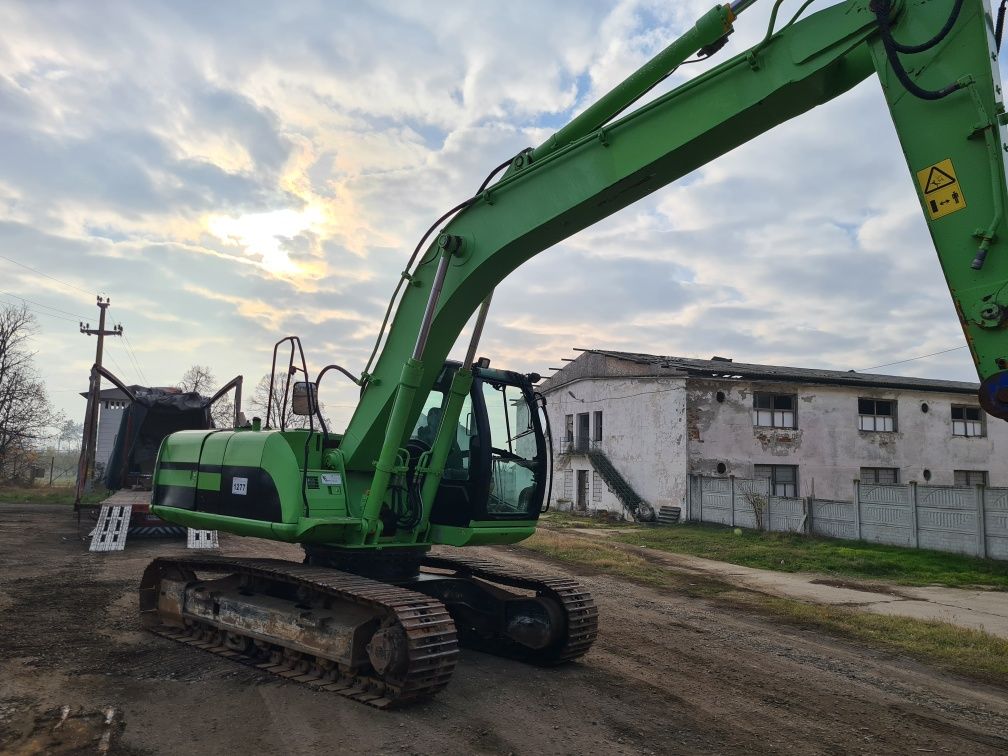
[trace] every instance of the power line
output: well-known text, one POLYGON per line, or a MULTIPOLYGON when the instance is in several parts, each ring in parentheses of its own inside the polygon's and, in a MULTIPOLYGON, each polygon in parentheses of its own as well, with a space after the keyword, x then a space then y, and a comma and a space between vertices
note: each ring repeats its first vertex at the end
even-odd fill
MULTIPOLYGON (((62 321, 74 323, 79 321, 64 316, 42 311, 38 311, 29 307, 25 307, 34 315, 42 315, 54 318, 62 321)), ((18 299, 23 299, 14 295, 9 296, 14 296, 18 299)), ((13 302, 9 303, 13 305, 13 302)))
POLYGON ((123 337, 130 356, 133 361, 144 384, 148 386, 148 382, 134 350, 128 338, 124 332, 123 337))
POLYGON ((124 343, 126 354, 137 375, 138 379, 141 383, 146 384, 146 380, 132 350, 129 345, 124 343))
POLYGON ((118 369, 120 371, 120 375, 125 375, 126 373, 125 369, 120 365, 112 354, 110 350, 107 354, 109 358, 118 369))
POLYGON ((0 254, 0 258, 8 261, 44 277, 68 287, 84 293, 93 296, 94 292, 83 289, 77 286, 61 280, 6 256, 0 254))
POLYGON ((902 364, 959 350, 967 348, 967 345, 962 345, 950 348, 928 354, 917 356, 894 362, 858 369, 864 371, 877 369, 879 368, 902 364))
POLYGON ((126 354, 133 368, 138 381, 141 385, 148 386, 147 380, 138 362, 133 355, 132 351, 127 347, 125 343, 121 343, 116 346, 123 347, 126 354))
POLYGON ((84 316, 54 307, 32 300, 23 297, 12 292, 0 291, 0 294, 14 297, 28 303, 48 309, 62 314, 71 316, 79 321, 87 319, 84 316))

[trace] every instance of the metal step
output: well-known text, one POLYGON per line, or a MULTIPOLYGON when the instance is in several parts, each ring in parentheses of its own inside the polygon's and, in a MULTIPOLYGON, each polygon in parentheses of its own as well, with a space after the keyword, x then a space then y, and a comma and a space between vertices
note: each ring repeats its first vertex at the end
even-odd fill
POLYGON ((95 552, 122 551, 125 546, 132 509, 132 505, 102 505, 96 527, 92 532, 92 539, 88 551, 95 552))
POLYGON ((219 531, 187 528, 187 548, 192 549, 215 549, 219 548, 218 535, 219 531))

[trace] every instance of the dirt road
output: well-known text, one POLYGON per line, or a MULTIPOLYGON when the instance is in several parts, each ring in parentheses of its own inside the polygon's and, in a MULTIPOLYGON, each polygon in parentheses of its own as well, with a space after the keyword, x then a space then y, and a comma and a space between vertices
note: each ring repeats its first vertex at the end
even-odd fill
MULTIPOLYGON (((179 542, 132 542, 125 553, 90 555, 76 539, 73 521, 64 507, 0 504, 0 753, 99 752, 103 735, 113 754, 261 753, 498 754, 581 753, 996 753, 1008 751, 1008 691, 959 679, 901 658, 806 631, 776 625, 672 592, 652 590, 604 576, 582 577, 595 595, 602 617, 599 641, 582 662, 557 669, 537 669, 465 651, 450 687, 432 701, 402 711, 382 712, 138 631, 134 592, 144 565, 155 556, 184 550, 179 542)), ((224 553, 300 557, 295 547, 222 536, 224 553)), ((490 557, 562 572, 517 549, 480 549, 490 557)))

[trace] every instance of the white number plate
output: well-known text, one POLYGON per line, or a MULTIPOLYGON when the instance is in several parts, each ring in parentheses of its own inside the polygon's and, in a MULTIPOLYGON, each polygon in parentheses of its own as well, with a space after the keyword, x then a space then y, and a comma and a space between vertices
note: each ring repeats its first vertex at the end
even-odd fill
POLYGON ((320 480, 323 485, 332 486, 342 484, 341 474, 337 473, 324 473, 320 475, 320 480))
POLYGON ((244 477, 234 477, 232 483, 232 495, 247 495, 248 479, 244 477))

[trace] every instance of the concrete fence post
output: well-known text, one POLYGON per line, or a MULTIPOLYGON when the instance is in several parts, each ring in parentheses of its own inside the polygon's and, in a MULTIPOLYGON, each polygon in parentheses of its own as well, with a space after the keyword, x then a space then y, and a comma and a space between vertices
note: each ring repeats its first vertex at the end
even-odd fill
POLYGON ((918 508, 918 499, 917 484, 914 480, 908 484, 909 494, 909 501, 911 520, 912 541, 915 548, 920 548, 919 537, 918 508))
POLYGON ((701 473, 698 477, 699 505, 699 520, 702 524, 703 520, 703 494, 704 496, 703 481, 704 477, 701 473))
POLYGON ((861 540, 862 536, 861 523, 861 511, 860 488, 860 483, 859 479, 854 479, 853 483, 854 505, 854 519, 856 540, 861 540))
POLYGON ((806 508, 805 513, 805 526, 806 534, 811 536, 814 532, 813 527, 813 520, 814 496, 809 496, 805 498, 805 504, 806 508))
POLYGON ((767 478, 767 493, 764 514, 763 528, 765 532, 769 532, 772 530, 771 521, 771 500, 773 492, 773 482, 772 478, 767 478))
POLYGON ((692 520, 692 509, 693 487, 693 482, 694 476, 687 472, 687 488, 685 500, 685 521, 689 521, 692 520))
POLYGON ((978 484, 975 489, 976 493, 977 509, 977 555, 982 558, 987 558, 985 523, 985 488, 983 484, 978 484))
POLYGON ((730 524, 733 528, 735 525, 735 476, 731 475, 729 479, 730 481, 730 524))

